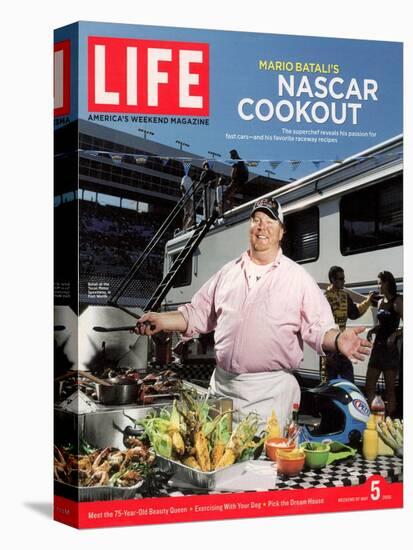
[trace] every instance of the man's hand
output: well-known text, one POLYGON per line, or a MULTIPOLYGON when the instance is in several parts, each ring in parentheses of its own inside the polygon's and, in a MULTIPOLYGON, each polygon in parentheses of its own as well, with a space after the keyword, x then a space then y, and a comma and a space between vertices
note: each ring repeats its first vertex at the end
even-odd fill
POLYGON ((162 321, 162 315, 158 313, 148 312, 141 316, 137 321, 136 326, 134 330, 137 334, 141 335, 152 336, 157 333, 163 331, 164 329, 162 321))
POLYGON ((187 324, 182 314, 178 311, 174 311, 172 312, 166 312, 162 313, 150 312, 143 314, 138 320, 134 331, 140 335, 152 336, 162 331, 169 332, 173 331, 186 332, 187 324))
POLYGON ((365 327, 358 327, 354 328, 348 328, 341 333, 338 338, 337 344, 339 352, 347 357, 351 362, 363 361, 370 353, 370 349, 372 348, 372 344, 366 339, 360 338, 359 334, 365 331, 365 327))

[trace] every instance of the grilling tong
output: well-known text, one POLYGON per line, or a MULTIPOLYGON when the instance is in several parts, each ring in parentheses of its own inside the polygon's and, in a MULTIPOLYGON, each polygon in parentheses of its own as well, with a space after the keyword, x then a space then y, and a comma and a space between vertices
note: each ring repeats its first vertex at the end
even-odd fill
POLYGON ((108 333, 106 332, 128 331, 133 331, 135 328, 143 325, 148 326, 153 330, 155 327, 155 325, 151 324, 150 321, 146 321, 142 323, 137 322, 137 324, 135 325, 113 327, 107 328, 109 327, 94 326, 93 329, 94 331, 99 332, 108 333))

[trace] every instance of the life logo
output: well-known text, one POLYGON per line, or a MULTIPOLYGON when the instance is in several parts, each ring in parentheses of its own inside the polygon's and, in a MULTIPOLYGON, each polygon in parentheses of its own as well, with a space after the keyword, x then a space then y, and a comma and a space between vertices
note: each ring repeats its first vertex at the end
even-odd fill
POLYGON ((209 116, 209 45, 204 43, 181 42, 89 36, 88 41, 88 110, 92 112, 111 112, 203 116, 209 116))
POLYGON ((71 53, 71 45, 69 40, 65 40, 54 44, 54 116, 70 115, 70 75, 71 53))
POLYGON ((370 415, 370 411, 368 406, 366 402, 359 399, 353 399, 353 404, 356 410, 364 416, 368 417, 370 415))

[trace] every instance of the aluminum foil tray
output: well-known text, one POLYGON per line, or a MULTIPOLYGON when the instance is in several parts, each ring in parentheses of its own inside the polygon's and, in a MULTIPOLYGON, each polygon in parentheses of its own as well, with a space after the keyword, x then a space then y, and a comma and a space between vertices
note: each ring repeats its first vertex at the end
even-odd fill
POLYGON ((214 489, 221 483, 224 485, 227 481, 241 475, 246 469, 247 461, 237 463, 233 465, 211 472, 202 472, 161 456, 157 454, 156 463, 161 471, 174 475, 185 483, 189 483, 195 487, 210 489, 214 489))
POLYGON ((134 498, 146 480, 142 479, 136 484, 130 487, 115 487, 111 486, 85 487, 70 485, 60 481, 54 480, 55 493, 59 495, 79 502, 83 502, 115 500, 124 500, 134 498))

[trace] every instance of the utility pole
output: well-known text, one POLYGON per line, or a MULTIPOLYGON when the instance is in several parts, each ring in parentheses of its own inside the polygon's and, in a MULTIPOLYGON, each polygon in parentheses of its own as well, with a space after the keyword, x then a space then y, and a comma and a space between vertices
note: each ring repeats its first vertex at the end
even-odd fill
POLYGON ((221 157, 222 155, 218 153, 212 151, 208 151, 208 154, 212 156, 213 158, 214 160, 215 158, 216 157, 221 157))
POLYGON ((144 133, 144 137, 145 141, 147 139, 147 135, 153 136, 155 135, 154 132, 141 128, 138 128, 138 131, 144 133))
POLYGON ((180 140, 176 140, 176 142, 180 147, 181 152, 183 149, 183 147, 188 147, 189 149, 190 145, 180 140))

